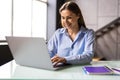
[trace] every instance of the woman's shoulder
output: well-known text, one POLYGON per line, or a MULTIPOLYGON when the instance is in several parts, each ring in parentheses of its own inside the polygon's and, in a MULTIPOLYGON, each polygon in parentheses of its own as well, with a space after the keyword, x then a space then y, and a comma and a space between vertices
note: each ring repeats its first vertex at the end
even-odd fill
POLYGON ((86 29, 86 34, 87 38, 91 37, 94 38, 95 37, 95 33, 93 29, 86 29))
POLYGON ((82 26, 81 28, 81 32, 87 34, 88 34, 92 33, 93 35, 94 31, 93 29, 86 28, 82 26))
POLYGON ((65 32, 65 28, 60 28, 56 30, 55 33, 56 34, 61 34, 65 32))
POLYGON ((90 34, 88 33, 92 33, 93 35, 94 31, 93 29, 86 28, 84 31, 84 32, 90 34))
POLYGON ((95 30, 91 29, 86 30, 91 33, 94 33, 94 31, 95 30))

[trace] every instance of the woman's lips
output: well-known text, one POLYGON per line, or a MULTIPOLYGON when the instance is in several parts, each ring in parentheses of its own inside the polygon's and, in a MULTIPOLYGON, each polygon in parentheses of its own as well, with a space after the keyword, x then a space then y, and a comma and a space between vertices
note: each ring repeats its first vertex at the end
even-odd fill
POLYGON ((65 27, 70 27, 71 25, 72 24, 68 24, 66 25, 65 23, 65 27))

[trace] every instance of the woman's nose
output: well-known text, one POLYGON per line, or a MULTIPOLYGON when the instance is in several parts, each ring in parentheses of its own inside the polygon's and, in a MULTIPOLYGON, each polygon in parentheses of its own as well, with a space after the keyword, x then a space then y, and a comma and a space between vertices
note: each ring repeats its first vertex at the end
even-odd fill
POLYGON ((67 23, 68 23, 68 19, 64 19, 64 22, 67 23))

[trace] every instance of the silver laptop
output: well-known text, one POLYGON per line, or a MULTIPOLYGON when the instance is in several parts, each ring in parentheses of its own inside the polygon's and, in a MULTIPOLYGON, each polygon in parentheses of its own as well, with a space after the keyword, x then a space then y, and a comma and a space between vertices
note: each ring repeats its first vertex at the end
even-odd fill
POLYGON ((20 65, 32 67, 37 68, 47 69, 52 70, 56 70, 60 68, 61 67, 54 67, 51 61, 50 56, 49 56, 47 47, 46 42, 43 38, 31 37, 15 37, 7 36, 6 39, 8 43, 8 45, 11 51, 16 63, 20 65))

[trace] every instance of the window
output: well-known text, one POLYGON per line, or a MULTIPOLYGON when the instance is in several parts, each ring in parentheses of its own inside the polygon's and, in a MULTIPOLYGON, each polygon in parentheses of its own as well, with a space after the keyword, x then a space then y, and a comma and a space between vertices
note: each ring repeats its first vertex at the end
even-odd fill
MULTIPOLYGON (((47 31, 46 33, 47 27, 46 28, 47 24, 46 26, 47 22, 46 24, 47 15, 46 12, 47 14, 47 7, 45 3, 40 2, 33 0, 33 7, 32 20, 32 36, 36 36, 40 37, 38 36, 43 37, 46 39, 46 35, 47 31)), ((42 1, 43 1, 44 0, 42 0, 42 1)))
POLYGON ((5 36, 7 35, 11 35, 11 19, 12 15, 11 17, 12 13, 12 5, 11 7, 12 3, 12 0, 0 0, 0 40, 5 40, 5 36))
MULTIPOLYGON (((0 42, 5 42, 5 36, 20 36, 37 37, 44 37, 46 40, 47 23, 46 18, 47 20, 47 0, 0 0, 0 42)), ((15 65, 13 61, 13 63, 9 62, 11 63, 5 65, 6 67, 6 69, 4 70, 8 70, 12 71, 12 65, 15 65)), ((10 75, 6 75, 8 77, 12 76, 7 71, 2 70, 2 68, 0 68, 0 71, 3 71, 3 74, 0 75, 4 75, 4 76, 1 77, 5 77, 5 73, 10 75)))
POLYGON ((47 16, 47 0, 0 0, 0 12, 1 10, 0 17, 0 40, 5 40, 5 36, 10 36, 8 35, 17 36, 23 36, 40 37, 44 37, 46 40, 46 28, 47 30, 46 26, 47 26, 46 24, 47 20, 46 22, 47 16))

